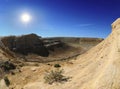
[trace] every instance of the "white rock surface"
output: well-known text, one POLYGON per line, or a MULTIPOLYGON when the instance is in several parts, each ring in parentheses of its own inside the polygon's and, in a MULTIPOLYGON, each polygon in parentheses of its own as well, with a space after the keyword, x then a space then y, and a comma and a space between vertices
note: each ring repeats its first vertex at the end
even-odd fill
POLYGON ((3 78, 0 82, 0 89, 9 89, 6 85, 4 80, 3 78))

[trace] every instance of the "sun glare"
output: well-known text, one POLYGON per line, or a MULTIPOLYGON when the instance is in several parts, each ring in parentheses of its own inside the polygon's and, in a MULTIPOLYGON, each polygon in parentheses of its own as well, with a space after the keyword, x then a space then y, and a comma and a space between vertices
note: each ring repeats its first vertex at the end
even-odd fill
POLYGON ((21 21, 25 23, 27 23, 31 21, 31 15, 28 13, 23 13, 21 16, 21 21))

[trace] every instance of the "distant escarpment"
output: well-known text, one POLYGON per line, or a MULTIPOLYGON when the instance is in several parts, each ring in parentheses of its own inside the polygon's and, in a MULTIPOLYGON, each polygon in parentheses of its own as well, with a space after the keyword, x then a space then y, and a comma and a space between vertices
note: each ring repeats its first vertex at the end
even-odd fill
POLYGON ((87 51, 88 50, 102 41, 103 41, 103 38, 91 38, 77 37, 52 37, 48 38, 43 38, 44 40, 53 41, 60 41, 70 46, 78 48, 81 47, 85 50, 87 51))
POLYGON ((16 36, 10 36, 2 37, 2 39, 1 39, 4 45, 7 47, 13 52, 18 55, 19 54, 24 56, 28 56, 26 57, 28 61, 34 61, 45 62, 49 60, 49 61, 60 60, 66 59, 74 56, 79 55, 85 52, 102 41, 104 39, 96 38, 83 38, 67 37, 60 37, 46 38, 42 38, 42 37, 35 34, 26 34, 28 35, 16 36))
POLYGON ((27 35, 18 36, 16 37, 17 36, 12 36, 4 37, 3 36, 2 41, 6 47, 7 47, 12 51, 16 53, 25 54, 23 55, 28 55, 29 53, 33 53, 43 56, 48 56, 49 54, 48 50, 47 49, 44 45, 41 39, 41 37, 40 37, 35 34, 29 34, 27 35))

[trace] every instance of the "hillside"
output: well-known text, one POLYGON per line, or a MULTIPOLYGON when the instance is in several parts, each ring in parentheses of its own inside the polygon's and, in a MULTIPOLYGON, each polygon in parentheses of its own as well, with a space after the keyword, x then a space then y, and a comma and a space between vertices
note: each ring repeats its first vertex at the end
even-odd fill
POLYGON ((120 81, 119 83, 120 77, 119 78, 120 72, 120 59, 119 61, 120 55, 119 56, 120 48, 120 42, 119 38, 120 34, 120 27, 118 24, 120 21, 120 19, 118 19, 117 22, 113 23, 112 26, 115 27, 110 35, 103 41, 96 46, 91 49, 85 53, 79 56, 75 59, 67 61, 52 62, 48 65, 47 63, 43 63, 39 64, 36 66, 33 65, 29 66, 23 66, 20 70, 22 71, 19 73, 14 74, 16 75, 8 75, 8 77, 11 83, 10 88, 11 89, 53 89, 119 89, 120 87, 120 81), (58 83, 48 84, 43 81, 45 81, 44 78, 46 70, 55 70, 54 65, 57 63, 61 65, 61 69, 64 69, 64 74, 65 76, 69 76, 70 78, 69 80, 63 83, 58 83))
POLYGON ((10 36, 4 37, 3 36, 2 41, 5 45, 7 47, 12 51, 15 55, 23 60, 30 62, 47 62, 59 60, 64 60, 68 59, 72 57, 75 57, 85 52, 102 41, 104 39, 96 38, 82 38, 66 37, 62 37, 46 38, 42 38, 42 37, 35 34, 26 34, 28 35, 16 36, 10 36))
POLYGON ((75 37, 53 37, 49 38, 42 38, 45 40, 58 40, 67 44, 74 47, 80 47, 86 50, 88 50, 99 43, 104 39, 100 38, 87 38, 79 37, 81 38, 75 37))

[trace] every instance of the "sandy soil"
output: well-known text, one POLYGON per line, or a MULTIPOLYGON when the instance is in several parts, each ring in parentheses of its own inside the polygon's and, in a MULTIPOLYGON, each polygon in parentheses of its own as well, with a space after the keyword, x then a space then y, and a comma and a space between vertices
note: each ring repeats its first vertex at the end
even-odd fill
POLYGON ((51 85, 44 83, 44 78, 43 78, 45 74, 45 70, 50 70, 54 69, 53 65, 56 63, 50 63, 51 65, 44 64, 40 64, 37 66, 25 66, 20 69, 22 71, 13 75, 9 75, 8 77, 11 83, 10 88, 13 89, 120 89, 120 29, 118 30, 113 30, 111 34, 103 41, 99 44, 82 55, 79 56, 75 59, 68 61, 60 62, 56 62, 59 63, 61 65, 65 72, 64 75, 67 76, 71 77, 71 78, 68 82, 62 83, 64 84, 55 83, 51 85))

